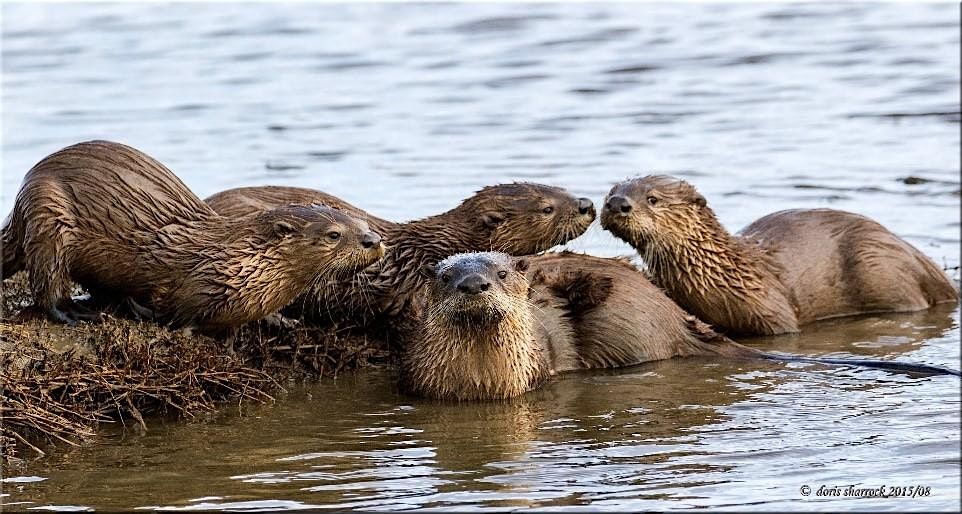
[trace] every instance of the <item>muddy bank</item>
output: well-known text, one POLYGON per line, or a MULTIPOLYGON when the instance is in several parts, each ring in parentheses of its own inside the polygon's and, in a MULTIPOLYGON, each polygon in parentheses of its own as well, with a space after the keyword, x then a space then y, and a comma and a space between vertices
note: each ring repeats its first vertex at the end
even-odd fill
POLYGON ((0 333, 0 455, 6 464, 45 455, 60 445, 79 445, 95 437, 99 423, 121 423, 125 426, 149 431, 149 416, 172 416, 188 419, 213 410, 225 402, 272 402, 272 394, 289 380, 310 380, 335 376, 343 370, 382 365, 388 361, 387 342, 353 328, 317 328, 300 325, 291 329, 279 329, 262 322, 243 327, 231 346, 225 339, 183 330, 171 330, 153 323, 133 321, 109 313, 103 323, 66 326, 49 322, 32 307, 24 273, 3 282, 0 333))

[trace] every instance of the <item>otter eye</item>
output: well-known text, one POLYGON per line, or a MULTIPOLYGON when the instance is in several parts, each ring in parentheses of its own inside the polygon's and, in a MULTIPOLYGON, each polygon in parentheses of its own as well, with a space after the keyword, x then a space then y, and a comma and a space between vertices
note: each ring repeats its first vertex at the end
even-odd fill
POLYGON ((507 276, 507 271, 503 270, 502 270, 498 272, 498 277, 501 279, 505 279, 507 276))
POLYGON ((652 196, 648 196, 647 199, 648 204, 653 206, 657 204, 658 203, 658 199, 656 197, 652 196))
POLYGON ((447 274, 442 274, 440 278, 443 283, 447 283, 451 280, 451 276, 447 274))
POLYGON ((545 214, 551 214, 554 210, 555 209, 551 206, 547 206, 542 209, 542 212, 545 214))
POLYGON ((328 238, 332 240, 337 240, 341 237, 340 233, 336 231, 332 231, 327 234, 328 238))

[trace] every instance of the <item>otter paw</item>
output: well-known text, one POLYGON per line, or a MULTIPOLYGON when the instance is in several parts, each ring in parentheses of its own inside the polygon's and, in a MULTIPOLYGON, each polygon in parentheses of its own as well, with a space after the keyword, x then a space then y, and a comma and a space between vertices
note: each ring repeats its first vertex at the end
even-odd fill
POLYGON ((48 311, 48 317, 53 320, 71 326, 75 326, 79 321, 90 322, 103 322, 103 313, 89 310, 77 305, 73 305, 62 308, 53 308, 48 311))
POLYGON ((50 308, 47 313, 48 318, 52 321, 61 323, 65 324, 69 326, 73 326, 77 324, 77 320, 70 316, 62 310, 57 308, 50 308))
POLYGON ((68 310, 68 315, 74 318, 74 320, 79 321, 99 323, 104 321, 104 315, 102 312, 92 311, 81 308, 73 308, 68 310))
POLYGON ((131 314, 133 318, 139 321, 146 321, 153 320, 155 316, 154 311, 136 302, 133 298, 127 297, 123 302, 124 308, 131 314))
POLYGON ((262 322, 267 324, 268 326, 280 329, 291 330, 301 326, 301 321, 296 319, 289 318, 284 316, 280 313, 274 313, 262 319, 262 322))

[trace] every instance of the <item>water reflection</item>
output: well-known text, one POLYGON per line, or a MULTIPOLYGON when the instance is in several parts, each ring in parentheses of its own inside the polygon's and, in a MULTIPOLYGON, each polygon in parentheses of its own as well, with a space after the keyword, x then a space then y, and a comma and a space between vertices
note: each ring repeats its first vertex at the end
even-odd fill
MULTIPOLYGON (((387 219, 405 220, 442 212, 484 185, 521 180, 548 182, 599 201, 613 183, 638 173, 667 173, 694 181, 724 222, 733 231, 768 213, 787 207, 830 207, 854 211, 878 220, 948 268, 959 266, 959 136, 958 13, 952 5, 927 5, 410 4, 358 5, 245 4, 229 10, 220 5, 112 4, 51 5, 3 3, 3 139, 0 216, 9 211, 23 175, 39 158, 80 139, 111 138, 139 147, 169 165, 201 198, 228 187, 275 182, 324 189, 387 219)), ((959 381, 951 377, 917 378, 885 371, 795 363, 688 360, 654 363, 627 370, 573 374, 512 402, 454 405, 401 396, 389 372, 368 372, 291 390, 278 404, 186 423, 155 420, 146 435, 117 428, 94 445, 64 452, 14 473, 46 480, 3 483, 3 507, 58 506, 256 509, 535 506, 627 510, 730 506, 735 509, 959 509, 959 381), (910 501, 802 498, 799 486, 848 482, 878 486, 881 482, 930 484, 934 496, 910 501)), ((745 341, 765 350, 915 360, 959 367, 959 309, 949 306, 922 313, 827 321, 796 335, 745 341)), ((606 256, 634 253, 595 225, 568 247, 606 256)))
MULTIPOLYGON (((36 472, 50 479, 21 485, 11 499, 40 498, 64 505, 83 497, 84 504, 106 509, 157 506, 196 508, 399 508, 484 505, 498 507, 605 504, 659 509, 675 505, 717 505, 721 497, 741 506, 750 482, 771 490, 770 507, 797 500, 797 486, 807 482, 901 477, 941 485, 944 496, 959 462, 954 443, 937 435, 957 429, 959 400, 951 388, 933 389, 953 377, 914 378, 878 370, 758 361, 722 361, 694 358, 652 363, 629 369, 569 374, 523 397, 503 402, 450 403, 413 398, 398 392, 392 372, 364 372, 306 387, 295 387, 277 404, 198 422, 159 424, 146 434, 120 433, 97 444, 41 463, 36 472), (865 468, 846 463, 871 458, 880 444, 894 454, 865 468), (904 429, 916 437, 898 436, 904 429)), ((896 314, 818 323, 801 335, 761 338, 747 342, 769 350, 815 354, 836 353, 917 359, 933 350, 924 341, 950 341, 958 336, 958 309, 941 308, 922 313, 896 314)))

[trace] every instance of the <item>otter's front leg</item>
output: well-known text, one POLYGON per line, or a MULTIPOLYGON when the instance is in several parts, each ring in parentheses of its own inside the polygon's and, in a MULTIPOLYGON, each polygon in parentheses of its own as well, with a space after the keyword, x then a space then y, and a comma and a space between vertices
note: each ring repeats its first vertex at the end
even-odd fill
POLYGON ((260 321, 271 327, 284 330, 291 330, 300 326, 301 324, 300 320, 295 319, 284 316, 280 312, 276 312, 265 317, 260 321))
POLYGON ((71 326, 76 325, 77 321, 98 322, 103 322, 103 313, 88 309, 80 305, 71 299, 59 302, 56 306, 47 310, 48 317, 55 321, 61 322, 71 326))
POLYGON ((230 356, 235 357, 237 356, 237 352, 235 350, 235 345, 239 340, 240 328, 232 328, 227 330, 225 341, 227 344, 227 351, 230 356))
POLYGON ((149 321, 155 319, 155 314, 153 310, 142 305, 131 297, 126 297, 121 303, 121 308, 127 310, 137 321, 149 321))
POLYGON ((204 335, 209 337, 218 338, 222 337, 225 344, 225 348, 228 354, 232 356, 237 356, 234 348, 235 343, 238 339, 239 332, 239 328, 232 328, 223 330, 211 331, 209 328, 205 330, 194 324, 189 324, 181 327, 175 330, 182 336, 188 338, 192 338, 196 332, 200 335, 204 335))

